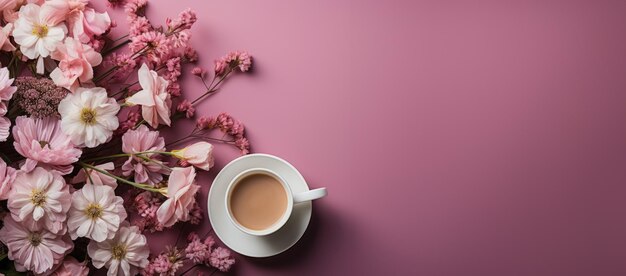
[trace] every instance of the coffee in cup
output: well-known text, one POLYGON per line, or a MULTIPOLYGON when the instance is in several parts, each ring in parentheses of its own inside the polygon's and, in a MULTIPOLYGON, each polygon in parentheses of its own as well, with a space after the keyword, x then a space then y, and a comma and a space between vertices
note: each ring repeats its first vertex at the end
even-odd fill
POLYGON ((261 168, 247 170, 239 174, 231 181, 226 194, 226 207, 229 213, 229 217, 234 224, 242 231, 249 234, 259 236, 271 234, 281 228, 287 221, 291 215, 294 204, 313 200, 322 197, 326 195, 326 189, 322 188, 300 193, 294 195, 289 186, 279 175, 270 170, 261 168))

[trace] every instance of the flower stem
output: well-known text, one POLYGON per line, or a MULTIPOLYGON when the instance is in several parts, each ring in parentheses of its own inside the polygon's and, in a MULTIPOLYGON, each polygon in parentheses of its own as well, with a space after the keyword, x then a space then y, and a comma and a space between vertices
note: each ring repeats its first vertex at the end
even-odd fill
POLYGON ((83 162, 79 162, 79 163, 82 167, 91 169, 111 177, 123 183, 125 183, 137 188, 153 192, 160 193, 166 196, 167 196, 167 194, 166 190, 162 189, 157 189, 150 185, 141 183, 137 183, 117 176, 110 173, 104 170, 98 168, 89 164, 83 162))

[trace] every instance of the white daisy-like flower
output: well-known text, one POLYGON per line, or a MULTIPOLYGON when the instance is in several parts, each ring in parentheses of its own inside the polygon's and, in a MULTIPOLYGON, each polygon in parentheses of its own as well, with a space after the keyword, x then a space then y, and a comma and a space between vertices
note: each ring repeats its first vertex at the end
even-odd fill
POLYGON ((40 167, 36 167, 33 171, 27 173, 20 170, 13 183, 13 186, 8 198, 8 207, 14 220, 33 227, 39 225, 44 227, 51 232, 55 234, 61 234, 65 233, 64 223, 66 219, 66 214, 71 206, 69 189, 59 172, 52 170, 49 171, 40 167))
POLYGON ((102 242, 90 241, 87 250, 89 255, 92 259, 92 264, 99 269, 105 266, 108 270, 106 275, 110 276, 128 276, 137 274, 140 268, 145 268, 148 264, 149 250, 146 237, 140 233, 138 227, 134 226, 130 226, 125 222, 117 232, 114 238, 106 240, 102 242))
POLYGON ((69 211, 67 224, 71 238, 86 237, 98 242, 113 238, 121 223, 128 216, 123 205, 123 199, 115 194, 113 188, 109 186, 86 184, 83 188, 77 191, 72 194, 72 204, 69 211))
POLYGON ((67 32, 67 27, 63 24, 55 23, 39 5, 31 3, 22 7, 19 11, 19 16, 14 25, 13 36, 16 43, 20 45, 20 50, 24 55, 30 59, 34 59, 38 58, 37 69, 38 73, 42 74, 44 69, 43 64, 43 58, 49 56, 51 52, 55 51, 58 44, 64 40, 67 32))
POLYGON ((61 127, 63 132, 70 137, 71 141, 76 145, 92 148, 102 144, 108 142, 112 136, 114 130, 118 128, 119 122, 117 114, 121 108, 114 98, 107 98, 107 93, 104 88, 96 87, 94 88, 78 88, 74 94, 70 94, 60 102, 58 110, 61 115, 61 127))

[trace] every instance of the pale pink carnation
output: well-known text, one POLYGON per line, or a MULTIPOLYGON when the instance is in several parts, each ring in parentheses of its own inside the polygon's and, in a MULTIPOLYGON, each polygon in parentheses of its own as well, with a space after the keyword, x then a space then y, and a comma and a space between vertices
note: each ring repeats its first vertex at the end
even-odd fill
POLYGON ((50 276, 88 276, 89 272, 89 268, 86 262, 79 262, 73 257, 67 256, 64 260, 60 267, 55 270, 50 276))
POLYGON ((14 168, 10 167, 0 158, 0 200, 7 200, 14 182, 16 175, 16 171, 14 168))
POLYGON ((122 165, 123 174, 126 176, 134 175, 135 182, 154 184, 161 182, 163 179, 163 174, 167 174, 168 170, 164 168, 159 155, 151 153, 147 154, 140 154, 141 157, 133 155, 135 154, 148 151, 152 152, 157 151, 165 151, 165 143, 162 137, 160 137, 158 131, 151 131, 144 125, 141 126, 135 130, 128 130, 122 137, 122 152, 129 154, 134 154, 122 165), (149 161, 143 159, 148 157, 149 161))
POLYGON ((76 148, 68 136, 61 131, 60 124, 60 120, 50 117, 39 119, 35 119, 21 116, 16 118, 16 122, 12 132, 15 140, 13 144, 17 152, 27 158, 22 167, 23 170, 30 171, 34 169, 36 165, 43 166, 57 170, 64 174, 69 174, 73 169, 72 164, 78 160, 82 153, 80 149, 76 148))
POLYGON ((4 225, 0 232, 0 241, 9 247, 8 258, 14 261, 15 268, 19 271, 24 271, 28 270, 38 274, 45 273, 61 262, 66 254, 72 250, 73 244, 69 238, 70 237, 57 235, 37 225, 28 225, 16 222, 12 217, 8 216, 4 218, 4 225))
POLYGON ((187 221, 191 218, 189 212, 195 202, 195 195, 199 188, 199 186, 195 184, 195 179, 196 173, 194 167, 189 167, 185 168, 173 168, 168 181, 167 194, 168 199, 162 204, 157 211, 157 218, 163 225, 167 227, 171 226, 178 221, 187 221))
POLYGON ((63 234, 65 231, 65 223, 68 211, 71 206, 69 188, 61 175, 55 171, 48 171, 42 168, 38 167, 28 173, 20 171, 16 175, 7 203, 13 219, 24 224, 31 225, 41 225, 49 231, 56 234, 63 234))
POLYGON ((231 254, 229 250, 222 247, 218 247, 212 251, 209 260, 209 264, 214 267, 223 272, 227 272, 235 262, 235 260, 231 254))

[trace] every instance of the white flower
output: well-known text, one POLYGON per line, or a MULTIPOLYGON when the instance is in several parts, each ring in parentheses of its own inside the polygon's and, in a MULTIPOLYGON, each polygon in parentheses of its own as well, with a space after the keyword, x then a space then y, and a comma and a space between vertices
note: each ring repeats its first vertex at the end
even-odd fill
POLYGON ((94 88, 78 88, 74 94, 70 94, 60 102, 58 110, 61 115, 61 127, 64 133, 69 136, 72 142, 76 145, 92 148, 109 141, 112 136, 113 132, 119 125, 117 114, 120 108, 115 99, 107 97, 107 91, 103 88, 96 87, 94 88))
POLYGON ((123 199, 115 195, 114 190, 110 186, 86 184, 83 188, 73 193, 71 198, 72 204, 68 215, 68 219, 67 223, 69 232, 73 240, 79 237, 87 237, 98 242, 113 238, 121 223, 127 216, 126 212, 123 206, 123 199))
POLYGON ((51 52, 55 51, 57 45, 63 41, 66 35, 67 31, 65 24, 54 24, 47 14, 39 5, 30 3, 22 7, 19 12, 19 16, 14 25, 13 36, 17 44, 19 44, 21 52, 30 59, 34 59, 39 58, 37 65, 37 72, 43 74, 43 58, 49 56, 51 52))
POLYGON ((122 275, 126 276, 135 275, 139 272, 139 268, 143 268, 147 266, 149 253, 146 237, 140 233, 139 229, 135 226, 128 226, 126 222, 120 228, 113 239, 106 240, 102 242, 96 242, 92 240, 87 247, 88 253, 92 260, 93 265, 99 269, 104 266, 108 268, 107 275, 111 276, 122 275))
POLYGON ((53 170, 49 171, 38 167, 28 173, 19 171, 14 181, 8 200, 8 207, 14 220, 33 227, 37 225, 43 226, 52 233, 59 234, 65 233, 64 223, 66 219, 66 214, 70 206, 70 196, 69 189, 60 173, 53 170))

